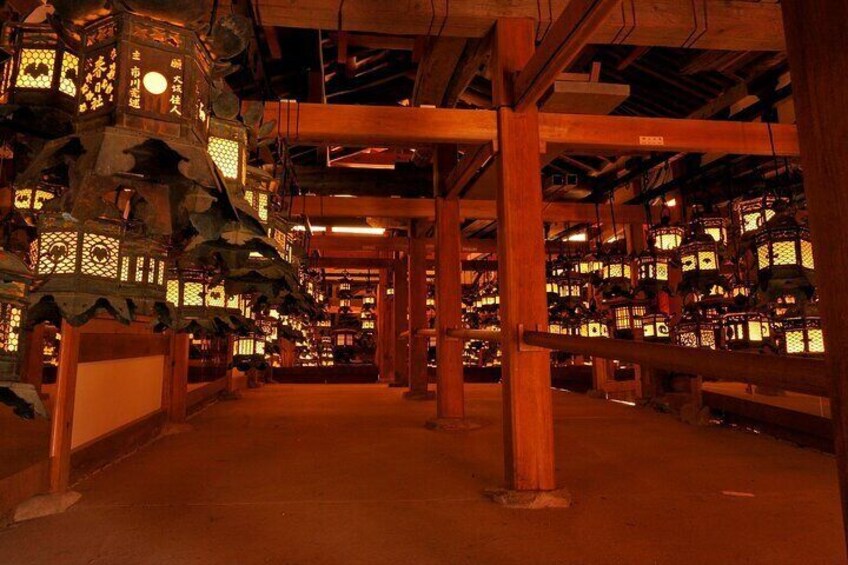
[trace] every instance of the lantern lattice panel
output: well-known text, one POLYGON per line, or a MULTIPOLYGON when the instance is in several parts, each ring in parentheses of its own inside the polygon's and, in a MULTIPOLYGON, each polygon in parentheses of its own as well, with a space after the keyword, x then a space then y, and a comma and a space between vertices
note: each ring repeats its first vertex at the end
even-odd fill
POLYGON ((76 97, 78 91, 77 86, 77 81, 79 73, 79 56, 69 52, 64 52, 62 56, 62 61, 59 79, 59 91, 64 94, 71 97, 76 97))
POLYGON ((39 275, 60 274, 71 274, 75 272, 77 255, 77 234, 73 232, 46 232, 41 235, 39 241, 35 245, 37 259, 37 270, 39 275))
POLYGON ((16 353, 19 348, 20 335, 22 318, 22 312, 20 308, 12 304, 0 303, 0 351, 7 353, 16 353))
POLYGON ((21 50, 19 67, 19 71, 14 85, 19 88, 42 89, 50 89, 53 83, 56 55, 56 51, 52 49, 25 48, 21 50))
POLYGON ((81 269, 81 273, 87 275, 112 279, 118 278, 118 257, 120 244, 118 239, 97 234, 85 233, 83 237, 81 269))
POLYGON ((210 136, 207 149, 211 158, 226 179, 235 180, 239 178, 239 165, 240 149, 237 141, 223 138, 210 136))
POLYGON ((16 188, 14 198, 14 207, 19 210, 25 210, 40 211, 43 207, 45 203, 55 198, 56 195, 52 192, 38 188, 16 188))

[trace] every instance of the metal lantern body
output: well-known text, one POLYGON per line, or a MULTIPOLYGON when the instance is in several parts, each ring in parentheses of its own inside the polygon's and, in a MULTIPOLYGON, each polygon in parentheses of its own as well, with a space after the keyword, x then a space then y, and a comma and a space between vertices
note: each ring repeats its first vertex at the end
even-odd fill
POLYGON ((585 282, 574 273, 572 272, 567 272, 557 281, 559 294, 559 298, 564 299, 569 302, 576 302, 581 300, 582 298, 585 282))
POLYGON ((825 352, 821 320, 818 316, 809 316, 804 315, 784 318, 782 322, 784 332, 783 337, 783 349, 787 355, 800 356, 822 356, 825 352))
POLYGON ((671 334, 668 315, 661 312, 657 312, 643 315, 641 319, 643 334, 643 339, 648 342, 669 342, 671 339, 671 334))
POLYGON ((713 215, 705 215, 694 218, 691 223, 694 231, 706 234, 708 236, 719 245, 723 246, 727 244, 727 222, 724 217, 713 215))
POLYGON ((370 289, 363 295, 362 304, 363 308, 369 309, 373 309, 376 305, 376 297, 370 289))
POLYGON ((670 252, 676 250, 682 243, 685 232, 683 226, 673 225, 664 225, 660 224, 649 229, 649 238, 653 240, 655 249, 664 252, 670 252))
POLYGON ((585 337, 596 337, 609 338, 609 325, 606 319, 602 316, 598 314, 589 314, 580 319, 580 336, 585 337))
MULTIPOLYGON (((244 187, 247 179, 247 131, 245 126, 240 122, 212 117, 209 123, 207 150, 210 156, 228 187, 244 187)), ((266 217, 261 220, 266 222, 268 217, 267 199, 265 205, 266 217)), ((258 193, 254 196, 258 202, 261 197, 258 193)))
POLYGON ((166 300, 174 309, 177 315, 175 329, 182 330, 192 328, 195 321, 206 329, 211 330, 217 327, 230 326, 232 316, 240 314, 245 318, 252 318, 249 298, 242 295, 231 295, 227 293, 219 273, 212 272, 198 267, 172 267, 167 282, 166 300))
POLYGON ((682 275, 678 290, 682 292, 693 292, 700 296, 711 295, 715 287, 724 283, 720 270, 720 264, 717 243, 711 238, 702 234, 688 241, 679 247, 679 252, 682 275))
POLYGON ((642 317, 647 313, 647 303, 627 299, 622 299, 609 302, 608 306, 612 316, 612 323, 614 332, 616 337, 628 338, 632 338, 635 330, 642 328, 642 317))
POLYGON ((39 213, 47 203, 62 195, 65 188, 60 185, 47 182, 40 182, 35 184, 13 185, 13 205, 16 210, 32 221, 35 215, 39 213))
POLYGON ((121 13, 102 18, 82 27, 63 30, 61 39, 49 24, 21 25, 12 30, 9 36, 16 54, 7 94, 10 103, 47 106, 70 113, 78 122, 78 127, 102 125, 104 116, 109 116, 112 124, 171 137, 206 141, 210 104, 211 82, 210 76, 211 58, 197 34, 191 30, 127 13, 121 13))
POLYGON ((0 248, 0 380, 16 380, 19 366, 21 346, 22 330, 28 303, 28 285, 31 278, 31 274, 25 264, 16 256, 0 248))
POLYGON ((676 344, 684 347, 716 349, 718 340, 717 339, 718 323, 714 318, 705 316, 698 314, 688 314, 681 319, 674 327, 674 340, 676 344))
MULTIPOLYGON (((246 182, 244 192, 244 197, 254 210, 261 222, 267 225, 272 215, 275 196, 278 188, 278 182, 262 170, 254 167, 247 167, 246 182)), ((221 165, 227 165, 224 161, 220 164, 215 160, 220 158, 221 152, 213 154, 210 150, 210 155, 219 170, 223 170, 221 165)), ((213 145, 211 132, 216 131, 217 119, 213 119, 210 126, 210 137, 209 146, 213 145)), ((242 158, 240 153, 237 160, 242 158)))
POLYGON ((105 219, 97 219, 78 222, 56 213, 44 213, 39 218, 38 225, 39 231, 38 238, 33 242, 31 252, 36 274, 45 279, 35 295, 40 299, 50 295, 71 324, 81 324, 93 314, 99 297, 104 297, 119 319, 128 322, 131 317, 127 300, 132 300, 136 308, 152 309, 153 303, 164 300, 166 295, 165 250, 153 241, 133 231, 120 221, 105 219))
POLYGON ((238 335, 233 338, 233 362, 244 370, 256 365, 264 362, 266 351, 266 336, 260 332, 255 332, 245 335, 238 335))
POLYGON ((653 290, 654 292, 668 285, 670 268, 670 260, 668 256, 651 252, 643 252, 636 258, 637 279, 639 287, 653 290))
POLYGON ((777 213, 775 209, 778 204, 785 201, 769 194, 739 201, 734 204, 734 211, 740 231, 740 235, 745 236, 754 233, 772 219, 777 213))
POLYGON ((770 286, 779 292, 790 291, 797 288, 805 288, 811 295, 813 288, 813 278, 815 267, 812 244, 809 229, 797 223, 792 214, 785 214, 773 220, 757 233, 755 241, 758 275, 761 284, 764 288, 770 286))
POLYGON ((580 259, 577 263, 577 269, 579 274, 584 275, 591 275, 603 269, 604 263, 593 254, 587 254, 580 259))
POLYGON ((758 349, 770 341, 772 335, 770 319, 763 314, 756 312, 740 312, 724 314, 721 319, 722 337, 722 346, 728 349, 758 349))

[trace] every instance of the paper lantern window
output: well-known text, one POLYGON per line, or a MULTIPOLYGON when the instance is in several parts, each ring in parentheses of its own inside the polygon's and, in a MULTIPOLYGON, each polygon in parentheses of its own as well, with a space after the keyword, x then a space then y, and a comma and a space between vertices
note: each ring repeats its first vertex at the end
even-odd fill
POLYGON ((605 262, 602 271, 602 279, 605 281, 610 281, 623 280, 630 281, 631 277, 631 263, 629 258, 624 256, 616 256, 608 258, 605 262))
POLYGON ((741 313, 730 313, 723 316, 721 322, 724 347, 731 349, 737 349, 760 346, 771 337, 771 323, 765 315, 754 312, 745 312, 741 313))
POLYGON ((796 224, 788 224, 764 229, 757 235, 756 243, 758 267, 759 271, 783 267, 797 267, 812 271, 815 267, 812 245, 809 231, 806 227, 796 224))
POLYGON ((685 231, 683 227, 674 225, 659 225, 649 229, 649 236, 653 239, 655 248, 661 251, 672 251, 678 248, 682 242, 685 231))
POLYGON ((609 306, 612 312, 614 329, 618 332, 628 332, 642 327, 642 316, 646 313, 647 309, 644 304, 624 303, 609 306))
POLYGON ((825 353, 825 349, 820 318, 815 316, 802 316, 798 317, 791 317, 783 319, 784 335, 784 350, 787 355, 796 355, 800 356, 809 355, 819 356, 825 353))
POLYGON ((601 270, 604 266, 603 262, 597 259, 593 256, 590 255, 583 257, 577 264, 579 274, 592 274, 601 270))
POLYGON ((558 287, 559 291, 559 297, 562 298, 578 299, 582 297, 583 284, 579 281, 568 279, 564 279, 559 281, 558 287))
POLYGON ((684 276, 695 274, 713 272, 717 272, 720 268, 716 244, 713 240, 705 241, 697 240, 680 246, 680 259, 684 276))
POLYGON ((650 342, 665 342, 670 341, 671 336, 668 316, 662 313, 650 313, 642 316, 641 320, 643 332, 643 340, 650 342))
POLYGON ((775 207, 781 199, 770 195, 766 195, 760 197, 739 201, 734 207, 738 222, 741 235, 750 234, 757 231, 776 215, 775 207))
POLYGON ((6 379, 17 372, 24 315, 28 302, 28 286, 31 276, 25 264, 17 257, 0 248, 0 375, 4 375, 6 379))
POLYGON ((596 337, 609 338, 609 327, 605 320, 600 318, 590 317, 581 321, 580 328, 580 336, 585 337, 596 337))
POLYGON ((226 180, 237 184, 244 185, 246 178, 246 148, 247 140, 245 127, 238 122, 212 118, 210 122, 208 143, 207 150, 212 160, 221 172, 222 177, 226 180))
POLYGON ((637 259, 637 276, 639 281, 650 282, 658 282, 660 283, 669 281, 669 261, 668 257, 646 253, 641 255, 637 259))
POLYGON ((725 245, 727 242, 727 237, 726 220, 719 216, 701 216, 693 220, 692 223, 696 231, 701 231, 720 245, 725 245))
POLYGON ((715 320, 707 319, 692 318, 682 320, 676 325, 674 335, 676 344, 684 347, 716 349, 717 343, 717 332, 718 326, 715 320))
POLYGON ((387 287, 386 290, 386 295, 389 296, 394 296, 394 288, 392 287, 387 287))
POLYGON ((16 88, 39 89, 45 90, 52 88, 57 54, 56 49, 47 49, 23 48, 21 51, 17 76, 15 82, 16 88))
POLYGON ((44 184, 39 184, 34 186, 29 187, 13 186, 14 191, 13 204, 18 211, 32 213, 40 212, 46 203, 60 195, 63 189, 61 187, 44 184))

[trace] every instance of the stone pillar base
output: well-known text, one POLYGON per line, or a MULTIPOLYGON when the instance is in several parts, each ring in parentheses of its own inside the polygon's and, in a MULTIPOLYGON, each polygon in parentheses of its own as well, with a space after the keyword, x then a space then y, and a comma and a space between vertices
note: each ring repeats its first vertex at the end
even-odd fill
POLYGON ((16 507, 13 519, 16 523, 32 519, 44 517, 65 512, 69 508, 78 502, 82 496, 80 493, 73 491, 68 491, 63 493, 49 494, 35 496, 25 501, 16 507))
POLYGON ((501 505, 509 508, 532 509, 567 508, 571 506, 572 502, 572 495, 565 489, 560 489, 549 491, 519 491, 502 489, 484 491, 484 495, 494 502, 501 505))
POLYGON ((425 428, 436 431, 459 432, 477 430, 488 424, 482 421, 465 418, 435 418, 428 420, 425 424, 425 428))

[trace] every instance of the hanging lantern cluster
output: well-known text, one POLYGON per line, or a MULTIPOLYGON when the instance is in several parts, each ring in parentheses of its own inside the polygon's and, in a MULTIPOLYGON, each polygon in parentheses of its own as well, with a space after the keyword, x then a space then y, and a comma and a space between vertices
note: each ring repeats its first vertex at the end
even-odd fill
POLYGON ((24 263, 19 258, 0 247, 0 380, 17 380, 22 342, 22 333, 29 299, 28 295, 29 285, 32 280, 32 274, 24 263))

